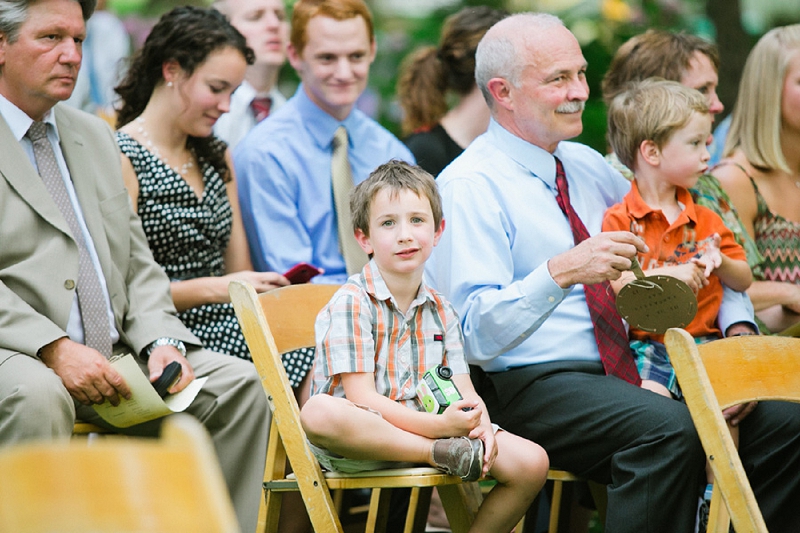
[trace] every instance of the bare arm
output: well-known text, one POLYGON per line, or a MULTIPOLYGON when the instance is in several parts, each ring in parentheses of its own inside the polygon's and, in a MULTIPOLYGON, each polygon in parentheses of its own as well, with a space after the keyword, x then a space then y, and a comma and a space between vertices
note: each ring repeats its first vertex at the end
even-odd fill
POLYGON ((123 180, 126 188, 127 189, 133 205, 133 210, 138 213, 138 201, 139 189, 140 187, 137 175, 128 157, 123 154, 120 154, 123 180))
MULTIPOLYGON (((711 174, 718 179, 737 211, 743 226, 753 239, 755 238, 754 223, 757 213, 757 201, 753 187, 748 176, 735 164, 718 165, 711 174)), ((731 159, 742 165, 743 157, 738 153, 731 159)))
POLYGON ((225 267, 226 273, 231 273, 243 271, 252 271, 253 267, 241 215, 238 197, 236 178, 232 161, 230 150, 226 150, 225 158, 230 172, 230 180, 226 185, 228 199, 232 210, 232 226, 230 239, 225 254, 225 267))
POLYGON ((738 260, 732 259, 723 254, 721 257, 721 264, 714 271, 721 281, 729 287, 737 291, 745 291, 751 286, 753 279, 751 269, 745 260, 738 260))
MULTIPOLYGON (((452 377, 453 382, 456 386, 464 399, 476 403, 475 409, 479 409, 481 413, 480 425, 474 429, 469 434, 469 438, 480 438, 484 443, 484 457, 483 474, 487 475, 492 467, 497 456, 498 451, 493 430, 488 412, 484 403, 475 390, 469 375, 467 374, 459 374, 452 377)), ((449 414, 450 409, 456 408, 455 404, 449 408, 442 415, 449 414)))
POLYGON ((417 411, 409 408, 378 393, 375 388, 374 381, 374 373, 342 373, 342 383, 347 399, 356 404, 366 406, 381 413, 384 419, 400 429, 430 438, 442 438, 468 435, 481 421, 482 411, 475 400, 463 400, 452 405, 447 411, 454 410, 446 416, 417 411), (473 407, 473 411, 463 412, 461 407, 473 407))

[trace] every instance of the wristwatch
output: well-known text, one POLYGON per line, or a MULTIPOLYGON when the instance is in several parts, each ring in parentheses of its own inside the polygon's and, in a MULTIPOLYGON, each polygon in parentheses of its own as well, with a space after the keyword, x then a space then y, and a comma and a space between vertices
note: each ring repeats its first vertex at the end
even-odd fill
POLYGON ((161 346, 173 346, 180 352, 182 356, 186 357, 186 349, 184 343, 180 340, 168 337, 162 337, 157 339, 150 344, 142 351, 141 355, 142 361, 148 361, 153 350, 161 346))

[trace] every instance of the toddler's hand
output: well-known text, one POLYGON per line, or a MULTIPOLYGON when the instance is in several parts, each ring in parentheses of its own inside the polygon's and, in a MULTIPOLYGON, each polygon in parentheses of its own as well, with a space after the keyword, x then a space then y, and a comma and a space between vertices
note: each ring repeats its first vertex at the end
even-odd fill
POLYGON ((676 278, 686 283, 695 294, 709 282, 703 272, 703 268, 695 262, 684 263, 684 264, 662 267, 659 272, 676 278))
POLYGON ((450 405, 440 416, 444 425, 447 429, 450 436, 466 436, 481 423, 482 412, 477 401, 473 400, 460 400, 450 405))
POLYGON ((700 254, 696 257, 692 258, 692 262, 697 264, 704 269, 704 275, 707 279, 714 270, 720 266, 722 262, 722 254, 719 248, 721 241, 719 234, 715 233, 712 237, 707 240, 700 254))

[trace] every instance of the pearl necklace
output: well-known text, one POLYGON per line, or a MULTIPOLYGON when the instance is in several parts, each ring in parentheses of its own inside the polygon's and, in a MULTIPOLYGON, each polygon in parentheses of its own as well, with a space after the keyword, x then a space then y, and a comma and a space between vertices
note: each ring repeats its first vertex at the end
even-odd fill
POLYGON ((163 162, 166 165, 178 174, 185 179, 190 169, 194 168, 193 155, 190 151, 188 160, 179 167, 170 165, 166 157, 163 156, 157 146, 153 142, 147 130, 144 128, 145 120, 141 115, 135 119, 138 124, 137 131, 141 136, 150 152, 163 162))

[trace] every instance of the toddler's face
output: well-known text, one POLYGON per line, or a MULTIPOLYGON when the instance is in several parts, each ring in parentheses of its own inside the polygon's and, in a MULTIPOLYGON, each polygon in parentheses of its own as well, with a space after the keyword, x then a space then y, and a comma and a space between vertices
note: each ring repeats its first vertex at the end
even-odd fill
POLYGON ((712 123, 712 115, 694 112, 685 126, 675 131, 670 138, 661 149, 661 157, 660 170, 664 179, 675 186, 690 188, 694 186, 700 176, 707 172, 710 155, 707 149, 707 143, 710 138, 712 123))

